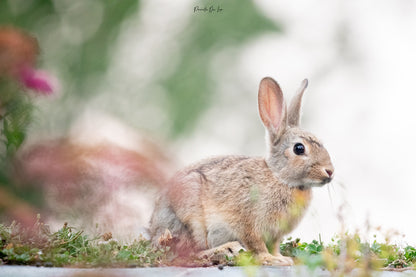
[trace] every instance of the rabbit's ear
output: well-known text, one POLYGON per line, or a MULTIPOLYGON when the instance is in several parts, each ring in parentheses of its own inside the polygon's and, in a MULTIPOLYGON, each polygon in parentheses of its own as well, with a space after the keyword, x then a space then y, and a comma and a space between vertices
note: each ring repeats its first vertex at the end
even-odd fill
POLYGON ((273 142, 280 137, 282 133, 286 128, 287 124, 286 107, 281 89, 277 82, 269 77, 265 77, 267 78, 262 79, 260 83, 258 97, 259 111, 261 119, 263 123, 269 132, 272 142, 273 142))
POLYGON ((288 118, 288 124, 291 126, 299 126, 300 123, 301 105, 303 94, 308 85, 308 80, 304 79, 301 84, 301 85, 296 94, 292 100, 289 107, 288 118))

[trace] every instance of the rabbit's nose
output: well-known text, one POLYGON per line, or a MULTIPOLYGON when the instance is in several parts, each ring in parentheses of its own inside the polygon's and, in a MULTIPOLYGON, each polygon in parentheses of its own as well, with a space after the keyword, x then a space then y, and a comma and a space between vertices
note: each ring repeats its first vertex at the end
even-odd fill
POLYGON ((328 175, 329 178, 330 176, 330 179, 333 174, 333 170, 329 169, 325 169, 325 170, 328 175))

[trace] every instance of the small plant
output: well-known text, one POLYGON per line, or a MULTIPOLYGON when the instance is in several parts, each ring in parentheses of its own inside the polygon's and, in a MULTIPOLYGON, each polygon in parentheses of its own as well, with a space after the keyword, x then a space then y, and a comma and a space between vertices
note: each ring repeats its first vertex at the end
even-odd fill
POLYGON ((413 264, 415 264, 416 262, 416 248, 411 246, 406 246, 404 250, 404 254, 403 254, 405 259, 413 264))
POLYGON ((363 242, 358 234, 352 234, 346 233, 332 239, 331 244, 325 245, 320 241, 313 240, 311 243, 302 243, 299 238, 295 239, 289 238, 279 246, 282 254, 294 257, 297 263, 307 265, 312 271, 318 267, 328 270, 337 275, 342 275, 351 271, 354 269, 358 269, 362 271, 364 275, 369 275, 369 272, 373 270, 413 268, 416 262, 416 249, 412 246, 408 246, 402 249, 398 246, 387 241, 383 243, 379 242, 375 239, 372 243, 363 242))
POLYGON ((238 266, 256 266, 260 265, 259 261, 257 260, 252 252, 246 251, 241 250, 238 256, 235 257, 235 264, 238 266))

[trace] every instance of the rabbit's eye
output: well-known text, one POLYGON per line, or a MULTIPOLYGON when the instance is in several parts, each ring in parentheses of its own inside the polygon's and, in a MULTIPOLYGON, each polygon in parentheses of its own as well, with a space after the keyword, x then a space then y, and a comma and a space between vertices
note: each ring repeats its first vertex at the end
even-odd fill
POLYGON ((305 146, 301 143, 296 143, 294 146, 293 150, 296 155, 303 155, 305 152, 305 146))

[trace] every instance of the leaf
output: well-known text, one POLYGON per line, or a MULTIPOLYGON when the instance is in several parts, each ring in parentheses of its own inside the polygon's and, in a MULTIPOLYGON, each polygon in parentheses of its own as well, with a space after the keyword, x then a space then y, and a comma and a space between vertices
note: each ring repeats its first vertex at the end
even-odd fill
POLYGON ((27 97, 16 97, 8 102, 5 107, 6 112, 3 119, 3 128, 2 133, 5 138, 5 145, 7 149, 9 155, 12 155, 21 145, 24 141, 26 136, 27 128, 31 122, 32 118, 33 105, 27 97))
POLYGON ((128 260, 133 258, 132 253, 130 251, 126 250, 122 249, 124 250, 122 250, 117 254, 117 258, 120 259, 124 260, 128 260))

